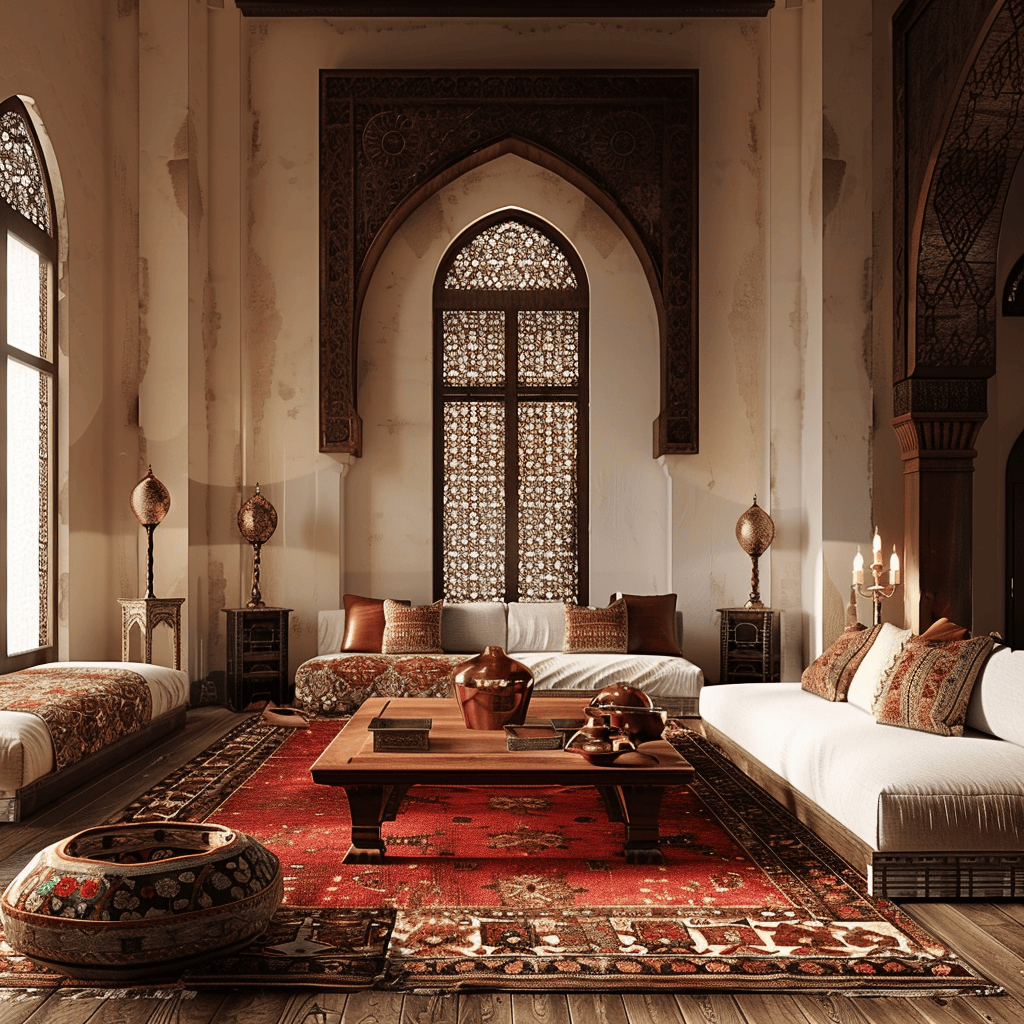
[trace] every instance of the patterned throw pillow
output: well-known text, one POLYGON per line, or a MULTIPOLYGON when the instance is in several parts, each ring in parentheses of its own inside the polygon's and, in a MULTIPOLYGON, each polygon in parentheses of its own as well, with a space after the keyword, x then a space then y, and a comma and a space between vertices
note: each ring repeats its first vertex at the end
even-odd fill
POLYGON ((411 607, 386 598, 384 602, 385 626, 380 652, 387 654, 422 653, 438 654, 443 652, 441 641, 441 620, 443 600, 439 600, 429 605, 411 607))
POLYGON ((846 702, 848 689, 858 667, 881 630, 881 625, 868 628, 858 622, 844 631, 829 648, 804 670, 801 677, 801 688, 832 702, 846 702))
POLYGON ((677 594, 653 595, 636 595, 616 593, 610 600, 610 604, 620 598, 626 602, 628 631, 627 652, 634 653, 683 656, 677 637, 676 622, 677 594))
POLYGON ((628 644, 628 623, 626 602, 620 598, 606 608, 592 608, 565 604, 565 635, 563 651, 573 653, 626 653, 628 644))
POLYGON ((991 635, 947 643, 929 641, 921 637, 912 636, 905 641, 901 651, 884 677, 873 710, 878 723, 948 736, 962 736, 967 709, 974 683, 983 664, 991 651, 994 641, 991 635))
MULTIPOLYGON (((345 628, 341 651, 352 652, 380 653, 385 629, 384 600, 361 597, 356 595, 344 594, 345 628)), ((400 601, 399 604, 408 605, 409 601, 400 601)))

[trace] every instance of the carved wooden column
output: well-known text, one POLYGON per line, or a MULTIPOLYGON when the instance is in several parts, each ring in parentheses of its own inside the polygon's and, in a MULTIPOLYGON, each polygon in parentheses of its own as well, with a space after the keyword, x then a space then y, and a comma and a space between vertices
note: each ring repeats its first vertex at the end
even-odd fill
POLYGON ((976 439, 988 412, 984 409, 985 381, 929 381, 904 381, 897 388, 897 414, 891 422, 899 440, 904 469, 904 556, 905 612, 907 626, 919 633, 942 616, 970 628, 973 613, 972 567, 973 479, 976 439), (977 404, 979 390, 983 408, 934 408, 951 402, 934 402, 934 398, 960 396, 962 406, 977 404))

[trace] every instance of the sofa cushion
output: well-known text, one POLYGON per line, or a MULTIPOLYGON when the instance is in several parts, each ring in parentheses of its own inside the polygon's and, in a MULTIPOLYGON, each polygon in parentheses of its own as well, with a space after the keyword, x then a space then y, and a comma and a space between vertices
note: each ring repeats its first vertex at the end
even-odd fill
POLYGON ((944 736, 962 736, 967 707, 976 678, 993 645, 992 637, 983 636, 970 639, 945 643, 929 641, 921 637, 910 637, 904 643, 892 666, 884 675, 878 696, 873 707, 875 718, 881 724, 934 733, 944 736))
MULTIPOLYGON (((384 599, 373 599, 345 593, 344 597, 345 629, 340 648, 341 651, 356 652, 380 652, 385 628, 384 599)), ((402 601, 398 603, 409 605, 409 601, 402 601)))
POLYGON ((562 651, 564 643, 565 619, 563 602, 514 602, 507 605, 508 652, 527 652, 562 651))
POLYGON ((481 653, 487 646, 499 646, 505 649, 507 644, 506 612, 504 604, 499 602, 476 602, 472 603, 451 603, 445 604, 441 622, 441 645, 446 652, 481 653))
POLYGON ((627 652, 679 656, 683 656, 677 637, 676 610, 677 594, 655 595, 636 595, 617 593, 610 598, 609 604, 620 598, 626 602, 628 631, 627 652))
POLYGON ((881 625, 868 628, 858 623, 843 632, 830 647, 804 670, 801 677, 801 685, 803 689, 829 701, 846 701, 848 689, 858 666, 881 629, 881 625))
POLYGON ((958 740, 923 732, 887 729, 849 703, 823 701, 802 690, 796 682, 735 684, 702 688, 699 707, 704 721, 719 730, 809 798, 874 849, 886 851, 950 850, 958 852, 1024 849, 1024 748, 969 730, 958 740))
POLYGON ((439 600, 429 605, 411 607, 386 598, 384 606, 386 624, 381 649, 383 654, 424 653, 444 653, 441 644, 441 624, 443 600, 439 600))
POLYGON ((966 715, 966 726, 1024 747, 1024 650, 1019 651, 1002 644, 996 646, 984 665, 975 683, 966 715))
POLYGON ((869 715, 873 715, 873 703, 883 675, 894 660, 904 641, 912 634, 909 629, 901 629, 889 623, 883 623, 880 630, 861 660, 850 683, 847 693, 847 702, 869 715))
POLYGON ((969 638, 969 630, 954 623, 946 617, 941 617, 934 622, 921 634, 921 638, 926 640, 946 642, 963 640, 969 638))
POLYGON ((563 648, 567 653, 626 653, 628 641, 627 608, 624 600, 619 599, 605 608, 583 607, 567 603, 564 607, 565 625, 565 638, 563 648))

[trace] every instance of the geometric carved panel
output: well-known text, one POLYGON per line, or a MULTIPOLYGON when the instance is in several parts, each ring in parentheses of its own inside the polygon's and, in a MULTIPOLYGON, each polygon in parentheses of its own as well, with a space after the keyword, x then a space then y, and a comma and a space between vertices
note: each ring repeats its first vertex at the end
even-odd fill
POLYGON ((425 71, 379 73, 321 69, 320 141, 321 219, 320 451, 361 455, 361 425, 356 408, 357 326, 363 296, 377 261, 396 229, 414 208, 460 174, 505 152, 514 152, 563 176, 597 202, 616 222, 633 245, 646 272, 659 315, 662 352, 661 404, 655 431, 654 455, 698 451, 697 229, 697 71, 611 72, 425 71))

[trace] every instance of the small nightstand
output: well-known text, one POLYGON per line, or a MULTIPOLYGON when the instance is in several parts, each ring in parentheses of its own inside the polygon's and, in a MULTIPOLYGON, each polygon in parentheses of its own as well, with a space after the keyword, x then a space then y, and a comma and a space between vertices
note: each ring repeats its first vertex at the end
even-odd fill
POLYGON ((235 711, 242 710, 256 698, 266 698, 279 706, 290 703, 289 687, 288 654, 289 614, 292 609, 272 607, 224 609, 227 616, 227 699, 235 711))
POLYGON ((780 629, 781 611, 768 608, 727 608, 718 610, 721 615, 721 648, 720 683, 755 682, 777 682, 780 678, 780 629))

